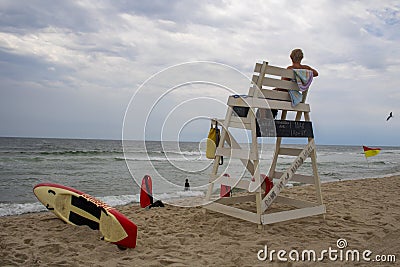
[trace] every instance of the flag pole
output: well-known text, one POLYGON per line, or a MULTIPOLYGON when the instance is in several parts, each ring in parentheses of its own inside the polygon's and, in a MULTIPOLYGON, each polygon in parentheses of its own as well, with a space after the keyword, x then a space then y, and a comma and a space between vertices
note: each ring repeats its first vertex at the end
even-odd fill
MULTIPOLYGON (((364 155, 367 162, 368 168, 370 168, 368 158, 365 152, 365 150, 363 151, 364 153, 364 155)), ((363 147, 364 147, 364 146, 363 145, 363 147)))
POLYGON ((368 168, 369 168, 369 164, 368 157, 370 157, 375 156, 379 154, 381 150, 381 148, 372 148, 364 146, 363 145, 364 154, 366 158, 368 164, 368 168))

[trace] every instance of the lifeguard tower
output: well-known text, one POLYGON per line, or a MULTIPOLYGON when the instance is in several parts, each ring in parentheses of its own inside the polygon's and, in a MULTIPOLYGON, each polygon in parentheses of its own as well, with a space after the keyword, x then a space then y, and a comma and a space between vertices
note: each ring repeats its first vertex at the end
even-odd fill
POLYGON ((224 119, 213 119, 212 123, 222 127, 220 140, 216 150, 212 172, 210 176, 206 200, 205 209, 221 213, 255 223, 260 226, 278 222, 310 216, 324 214, 326 209, 322 199, 317 163, 317 157, 312 126, 310 119, 310 105, 306 103, 307 91, 302 93, 302 101, 295 106, 292 105, 291 98, 287 90, 299 90, 293 70, 272 66, 265 62, 256 64, 251 86, 247 96, 235 95, 228 98, 226 115, 224 119), (262 185, 263 181, 260 175, 260 169, 265 169, 260 164, 260 155, 258 147, 258 137, 271 137, 276 136, 275 150, 268 174, 269 179, 275 179, 272 189, 268 192, 264 192, 262 185), (280 196, 280 192, 285 189, 289 180, 301 183, 314 185, 316 200, 315 202, 280 196), (254 180, 223 176, 219 171, 221 157, 239 159, 254 180), (214 187, 221 184, 243 189, 249 193, 213 201, 212 194, 214 187), (238 143, 230 132, 234 128, 251 130, 251 140, 246 147, 238 143), (282 146, 282 138, 303 138, 307 141, 303 148, 291 148, 282 146), (280 155, 290 156, 294 159, 289 168, 282 172, 276 170, 280 155), (311 158, 312 175, 296 174, 297 170, 307 158, 311 158), (270 116, 258 117, 255 113, 272 109, 281 111, 280 119, 276 120, 270 116), (273 202, 289 205, 293 209, 268 213, 268 209, 273 202), (233 204, 243 202, 255 202, 256 208, 253 212, 239 208, 233 204), (295 120, 286 120, 289 112, 295 112, 295 120), (284 90, 271 90, 277 87, 284 90))

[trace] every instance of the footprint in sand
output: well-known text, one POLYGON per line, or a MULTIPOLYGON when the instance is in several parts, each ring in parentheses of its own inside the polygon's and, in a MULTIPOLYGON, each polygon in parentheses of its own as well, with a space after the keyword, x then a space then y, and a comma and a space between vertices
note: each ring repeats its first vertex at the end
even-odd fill
POLYGON ((84 244, 81 246, 87 249, 91 250, 96 248, 96 245, 92 244, 84 244))
POLYGON ((32 239, 25 239, 24 241, 24 245, 25 244, 29 245, 32 244, 32 239))
POLYGON ((39 249, 42 250, 46 251, 47 253, 56 254, 60 253, 61 249, 61 246, 58 244, 51 244, 47 245, 39 246, 39 249))
POLYGON ((346 220, 346 221, 351 219, 352 217, 349 215, 343 216, 343 219, 346 220))
POLYGON ((186 245, 192 242, 194 240, 192 239, 196 237, 197 236, 191 233, 187 233, 183 234, 177 234, 176 237, 178 238, 180 245, 186 245))
MULTIPOLYGON (((163 258, 165 259, 160 259, 159 261, 162 266, 171 265, 178 266, 180 266, 176 264, 182 264, 184 263, 180 260, 175 259, 171 258, 163 258)), ((183 265, 181 266, 186 266, 184 265, 183 265)))
POLYGON ((14 255, 15 260, 13 261, 19 263, 24 263, 28 260, 28 256, 24 254, 18 253, 14 255))

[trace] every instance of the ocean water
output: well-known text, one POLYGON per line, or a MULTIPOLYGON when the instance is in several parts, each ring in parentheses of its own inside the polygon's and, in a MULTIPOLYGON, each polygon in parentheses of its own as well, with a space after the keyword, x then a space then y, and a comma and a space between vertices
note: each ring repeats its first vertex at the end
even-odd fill
MULTIPOLYGON (((0 216, 4 216, 43 211, 46 209, 37 200, 32 190, 36 184, 44 182, 57 183, 72 187, 96 197, 113 206, 139 202, 139 184, 144 175, 149 174, 153 179, 153 190, 156 198, 166 201, 173 199, 205 195, 208 178, 212 168, 212 161, 205 158, 205 143, 150 142, 132 141, 95 140, 56 139, 36 138, 0 138, 0 216), (188 179, 191 185, 191 191, 183 191, 185 179, 188 179)), ((395 175, 400 173, 400 147, 381 147, 381 153, 375 157, 365 158, 361 146, 326 146, 318 145, 317 150, 319 174, 322 182, 326 182, 345 179, 355 179, 395 175)), ((226 159, 220 170, 236 177, 242 176, 250 178, 239 161, 226 159)), ((270 164, 273 147, 267 145, 261 156, 262 173, 267 173, 270 164)), ((284 170, 290 166, 294 158, 282 156, 278 162, 278 170, 284 170)), ((311 174, 310 163, 308 159, 299 170, 299 173, 311 174)))

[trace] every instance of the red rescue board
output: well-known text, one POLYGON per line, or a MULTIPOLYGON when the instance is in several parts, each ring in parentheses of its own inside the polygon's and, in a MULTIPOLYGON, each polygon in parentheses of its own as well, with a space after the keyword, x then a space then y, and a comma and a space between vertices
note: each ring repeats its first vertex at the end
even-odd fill
POLYGON ((150 176, 149 175, 145 175, 142 180, 141 186, 140 197, 140 206, 143 208, 145 208, 152 204, 153 204, 152 189, 152 180, 150 176))
MULTIPOLYGON (((231 186, 229 186, 221 184, 220 193, 220 197, 230 197, 231 195, 231 186)), ((229 177, 230 177, 230 175, 226 173, 222 176, 229 177)))
POLYGON ((95 230, 99 230, 104 237, 103 239, 116 245, 120 248, 135 248, 137 237, 137 226, 121 213, 114 208, 109 206, 105 203, 91 196, 73 188, 53 183, 42 183, 35 186, 33 190, 38 200, 57 216, 67 223, 74 225, 86 225, 95 230))

